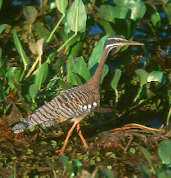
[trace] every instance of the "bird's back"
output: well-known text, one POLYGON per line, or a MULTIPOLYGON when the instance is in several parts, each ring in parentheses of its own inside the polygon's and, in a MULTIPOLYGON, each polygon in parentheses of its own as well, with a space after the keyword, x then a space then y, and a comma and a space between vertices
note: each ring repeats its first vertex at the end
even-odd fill
POLYGON ((100 98, 98 88, 91 82, 86 83, 86 84, 66 90, 59 95, 52 99, 51 101, 47 102, 43 105, 21 122, 15 125, 12 129, 14 133, 18 133, 22 132, 27 128, 31 128, 36 125, 40 125, 44 127, 48 127, 54 124, 55 123, 59 123, 63 122, 67 120, 73 121, 74 118, 82 117, 87 115, 97 107, 100 103, 100 98))

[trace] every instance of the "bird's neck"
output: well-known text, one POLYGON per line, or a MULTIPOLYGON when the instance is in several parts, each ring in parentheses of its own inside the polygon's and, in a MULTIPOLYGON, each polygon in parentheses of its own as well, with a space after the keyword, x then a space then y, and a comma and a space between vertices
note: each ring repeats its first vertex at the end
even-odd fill
POLYGON ((104 51, 99 63, 97 68, 91 80, 89 80, 95 84, 97 84, 98 87, 99 85, 103 71, 104 67, 108 54, 108 52, 106 51, 104 51))

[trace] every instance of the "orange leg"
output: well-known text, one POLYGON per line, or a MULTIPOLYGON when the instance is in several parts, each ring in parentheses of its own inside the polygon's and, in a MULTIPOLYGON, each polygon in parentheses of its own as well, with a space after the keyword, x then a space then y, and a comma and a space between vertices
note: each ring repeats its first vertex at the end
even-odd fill
POLYGON ((82 134, 80 127, 80 123, 77 123, 76 127, 77 131, 78 134, 81 140, 84 145, 85 148, 88 149, 88 145, 85 139, 82 134))
POLYGON ((66 147, 68 143, 68 141, 71 136, 74 129, 78 123, 79 122, 74 122, 74 123, 68 132, 66 137, 64 143, 63 147, 58 151, 56 152, 59 153, 61 155, 63 155, 66 147))

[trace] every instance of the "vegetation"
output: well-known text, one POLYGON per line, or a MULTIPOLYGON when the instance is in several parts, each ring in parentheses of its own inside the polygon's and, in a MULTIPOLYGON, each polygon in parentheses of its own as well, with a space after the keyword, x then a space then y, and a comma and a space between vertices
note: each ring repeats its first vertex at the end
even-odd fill
POLYGON ((42 1, 20 0, 0 0, 0 117, 0 177, 7 177, 100 177, 108 178, 119 177, 151 177, 166 178, 171 177, 171 158, 170 151, 171 147, 170 132, 171 102, 171 76, 170 69, 171 65, 170 58, 171 51, 170 44, 171 0, 129 0, 46 0, 42 1), (62 90, 81 84, 91 78, 97 66, 106 38, 112 36, 123 36, 127 39, 132 39, 144 43, 144 47, 124 48, 114 56, 111 52, 105 66, 101 86, 101 108, 94 115, 82 122, 82 128, 90 144, 90 150, 86 153, 75 136, 72 140, 70 145, 66 151, 66 156, 60 157, 55 154, 55 150, 59 149, 70 124, 66 123, 51 129, 36 128, 18 137, 10 131, 10 126, 33 111, 45 102, 50 100, 62 90), (138 124, 127 124, 133 122, 138 124))

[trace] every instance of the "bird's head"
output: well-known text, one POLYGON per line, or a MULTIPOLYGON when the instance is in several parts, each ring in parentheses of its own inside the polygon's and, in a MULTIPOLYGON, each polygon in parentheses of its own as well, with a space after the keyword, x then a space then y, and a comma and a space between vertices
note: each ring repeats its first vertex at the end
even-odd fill
POLYGON ((108 38, 105 44, 105 50, 108 54, 111 50, 115 49, 117 51, 123 47, 126 46, 134 45, 134 46, 138 45, 142 45, 141 46, 145 44, 138 42, 130 40, 128 40, 122 37, 114 37, 112 38, 108 38))

